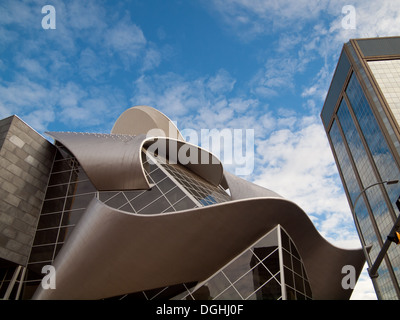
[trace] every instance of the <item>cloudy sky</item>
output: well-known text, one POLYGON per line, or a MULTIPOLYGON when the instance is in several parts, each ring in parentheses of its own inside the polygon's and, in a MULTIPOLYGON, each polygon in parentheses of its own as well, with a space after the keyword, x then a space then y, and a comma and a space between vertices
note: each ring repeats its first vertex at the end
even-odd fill
MULTIPOLYGON (((51 131, 109 132, 118 116, 128 107, 145 104, 157 108, 174 121, 180 130, 199 133, 205 130, 251 130, 254 135, 253 154, 254 168, 245 174, 244 178, 273 190, 300 205, 308 214, 321 234, 337 246, 352 248, 360 246, 348 206, 320 118, 320 113, 343 43, 352 38, 399 35, 400 17, 400 3, 392 0, 319 1, 299 0, 181 0, 111 1, 26 1, 4 0, 0 2, 0 118, 16 114, 40 133, 51 131), (45 5, 53 5, 55 22, 50 11, 41 11, 45 5), (48 28, 53 21, 55 28, 48 28)), ((353 294, 352 299, 376 299, 371 283, 364 270, 353 294)), ((226 167, 234 172, 236 163, 227 163, 226 167)))

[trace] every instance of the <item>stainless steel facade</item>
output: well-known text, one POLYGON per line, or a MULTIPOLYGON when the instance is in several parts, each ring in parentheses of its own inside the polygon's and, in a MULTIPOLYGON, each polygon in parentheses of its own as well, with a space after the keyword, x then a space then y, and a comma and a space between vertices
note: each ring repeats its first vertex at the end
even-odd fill
POLYGON ((49 133, 55 140, 56 151, 28 264, 24 266, 25 278, 20 298, 27 299, 263 299, 348 299, 352 291, 342 287, 343 265, 354 266, 357 278, 365 261, 362 250, 346 250, 335 247, 322 238, 304 211, 295 204, 272 191, 253 184, 224 171, 221 161, 207 151, 185 142, 167 117, 152 108, 142 106, 126 110, 117 121, 111 134, 49 133), (43 266, 53 266, 56 274, 56 289, 43 286, 43 266), (157 136, 160 128, 169 130, 167 134, 157 136), (186 155, 191 161, 183 161, 176 154, 186 155), (142 130, 153 131, 148 137, 142 130))
MULTIPOLYGON (((351 40, 344 45, 322 110, 321 116, 335 159, 362 244, 365 248, 370 247, 370 251, 366 255, 369 267, 374 263, 400 212, 395 204, 400 194, 400 184, 388 185, 383 181, 400 179, 400 132, 398 112, 400 97, 400 42, 400 37, 391 37, 387 38, 361 39, 351 40)), ((373 280, 378 299, 400 299, 400 249, 393 245, 389 249, 378 271, 379 276, 373 280)))

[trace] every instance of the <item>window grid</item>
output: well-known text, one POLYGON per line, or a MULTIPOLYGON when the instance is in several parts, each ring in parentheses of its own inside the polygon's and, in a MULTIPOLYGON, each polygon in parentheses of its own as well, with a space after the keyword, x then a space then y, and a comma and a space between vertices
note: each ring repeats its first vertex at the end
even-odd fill
POLYGON ((204 205, 209 205, 229 201, 230 197, 221 186, 214 186, 204 180, 200 178, 194 173, 182 166, 168 163, 166 160, 162 165, 175 179, 185 187, 187 191, 191 193, 200 203, 204 205))
MULTIPOLYGON (((383 134, 369 104, 354 73, 349 82, 346 92, 358 122, 364 138, 370 151, 374 162, 382 180, 387 180, 398 179, 400 175, 399 170, 383 134)), ((395 203, 400 193, 400 185, 395 185, 388 186, 384 185, 383 187, 386 191, 389 201, 387 204, 381 192, 381 188, 375 188, 369 189, 366 193, 368 197, 382 241, 384 242, 392 227, 394 222, 394 215, 398 216, 398 210, 395 203)), ((387 254, 393 266, 397 266, 400 259, 400 252, 392 246, 389 249, 387 254)), ((400 271, 398 267, 394 267, 393 270, 398 283, 400 283, 400 271)), ((378 270, 380 275, 384 270, 378 270)), ((380 279, 379 282, 384 282, 380 279)))
MULTIPOLYGON (((278 246, 278 235, 275 231, 279 226, 266 235, 259 241, 230 262, 214 275, 203 283, 198 285, 190 291, 178 295, 173 299, 206 299, 205 293, 212 295, 208 297, 214 300, 227 299, 254 299, 259 292, 265 287, 268 291, 266 293, 269 298, 268 293, 274 290, 274 286, 279 289, 279 294, 275 291, 272 296, 278 300, 282 300, 282 286, 285 285, 287 291, 291 293, 288 297, 290 299, 312 299, 311 289, 303 263, 294 244, 291 239, 283 229, 281 231, 282 246, 278 246), (269 277, 261 277, 257 287, 250 289, 248 280, 257 281, 257 271, 267 272, 269 277), (281 264, 284 264, 285 276, 285 283, 283 284, 281 280, 281 264), (286 253, 286 259, 279 258, 279 247, 286 253), (266 251, 262 250, 258 254, 255 248, 266 249, 268 253, 263 256, 259 255, 266 251), (241 287, 242 280, 245 285, 247 279, 247 286, 241 287), (248 263, 253 260, 253 265, 248 263), (270 269, 275 267, 275 271, 270 269), (287 276, 291 276, 291 280, 287 276)), ((261 297, 264 297, 261 291, 261 297)))

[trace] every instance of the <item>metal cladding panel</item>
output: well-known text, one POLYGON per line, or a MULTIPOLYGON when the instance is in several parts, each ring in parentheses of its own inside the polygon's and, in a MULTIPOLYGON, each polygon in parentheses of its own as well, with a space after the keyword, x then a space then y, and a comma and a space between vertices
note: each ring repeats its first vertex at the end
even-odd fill
POLYGON ((143 135, 136 136, 112 134, 98 134, 63 132, 48 132, 48 134, 61 143, 71 151, 77 159, 94 185, 99 191, 122 190, 144 190, 150 188, 149 183, 146 177, 142 163, 142 146, 152 147, 159 153, 179 163, 183 162, 185 166, 214 185, 218 185, 221 181, 223 176, 223 168, 220 160, 207 151, 203 149, 183 141, 174 139, 161 137, 157 138, 143 135), (187 153, 195 156, 188 156, 187 153))
POLYGON ((267 189, 255 184, 238 177, 230 173, 225 171, 224 173, 224 177, 227 184, 226 188, 229 188, 231 195, 232 200, 237 200, 249 198, 262 197, 273 197, 284 198, 272 190, 267 189))
POLYGON ((325 129, 329 129, 328 127, 334 112, 335 107, 339 98, 340 94, 351 66, 350 62, 344 50, 342 50, 335 72, 331 82, 331 84, 325 100, 324 105, 321 112, 321 116, 325 129))
POLYGON ((57 278, 57 289, 47 290, 39 287, 33 298, 38 299, 99 299, 181 283, 205 280, 257 240, 279 224, 290 234, 303 260, 315 299, 349 299, 352 290, 342 289, 341 282, 343 275, 341 271, 344 265, 351 265, 355 267, 358 278, 365 261, 362 250, 348 250, 338 248, 330 244, 319 234, 306 214, 294 203, 281 198, 251 198, 173 213, 147 216, 127 213, 107 206, 98 200, 94 199, 54 262, 57 278))
POLYGON ((395 55, 400 55, 400 37, 382 37, 384 38, 364 39, 358 39, 356 40, 359 46, 364 57, 380 56, 395 55))
POLYGON ((184 141, 184 139, 175 124, 165 115, 156 109, 148 106, 135 106, 124 111, 117 120, 112 128, 111 133, 116 134, 122 134, 137 135, 144 134, 148 136, 160 136, 167 137, 184 141))
POLYGON ((156 150, 156 153, 168 159, 170 163, 181 164, 213 185, 217 186, 222 183, 224 171, 223 166, 220 160, 210 152, 195 145, 183 141, 170 138, 158 137, 154 138, 149 138, 144 145, 150 144, 149 149, 156 150))
POLYGON ((141 155, 141 148, 146 138, 144 135, 136 136, 128 136, 101 134, 78 133, 64 132, 51 132, 47 133, 61 143, 71 151, 78 160, 93 184, 99 191, 112 190, 148 189, 149 185, 143 169, 141 155))

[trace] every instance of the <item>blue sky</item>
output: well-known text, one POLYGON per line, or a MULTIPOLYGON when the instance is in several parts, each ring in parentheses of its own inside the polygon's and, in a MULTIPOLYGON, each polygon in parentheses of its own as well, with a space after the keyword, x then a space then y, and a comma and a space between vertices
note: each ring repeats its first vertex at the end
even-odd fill
MULTIPOLYGON (((279 1, 257 0, 209 0, 83 1, 26 1, 2 0, 0 4, 0 118, 16 114, 40 133, 51 131, 109 132, 118 116, 128 107, 145 104, 157 108, 177 123, 178 129, 254 129, 254 171, 245 178, 275 191, 299 204, 309 215, 322 235, 337 246, 352 248, 359 246, 350 212, 319 116, 343 43, 351 38, 398 35, 400 22, 400 4, 393 1, 327 1, 285 0, 279 1), (45 4, 55 7, 56 29, 42 29, 42 20, 46 15, 40 11, 45 4), (345 28, 342 23, 349 11, 341 12, 345 5, 352 5, 355 11, 354 29, 345 28)), ((364 271, 353 296, 358 299, 376 299, 371 285, 364 271)))

